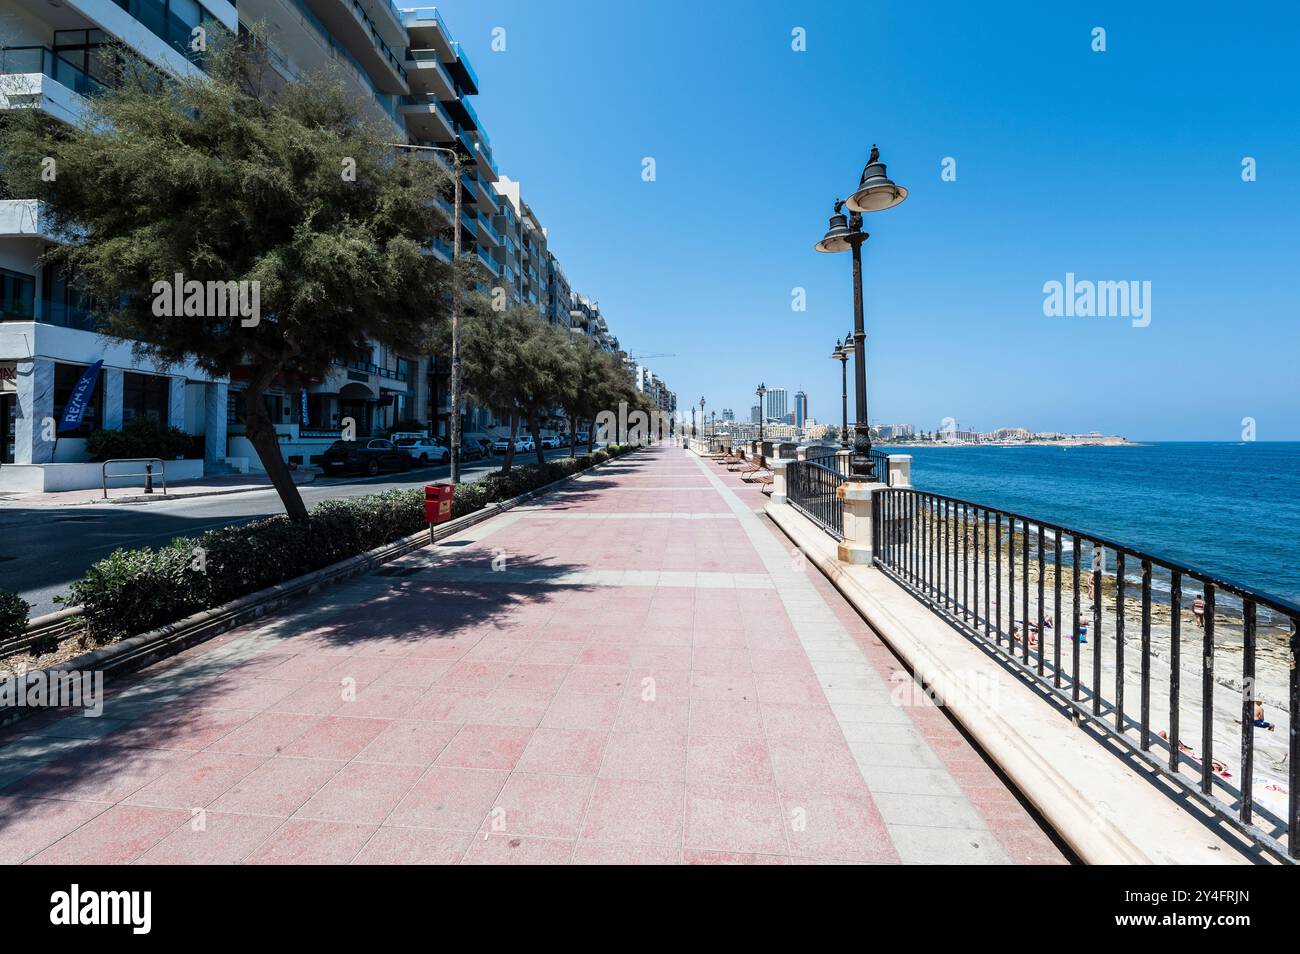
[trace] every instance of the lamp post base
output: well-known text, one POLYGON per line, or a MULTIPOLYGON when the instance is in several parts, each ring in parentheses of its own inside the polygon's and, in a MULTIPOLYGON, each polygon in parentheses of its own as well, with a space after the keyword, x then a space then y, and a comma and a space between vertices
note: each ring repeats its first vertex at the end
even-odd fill
POLYGON ((872 497, 875 492, 888 489, 888 485, 878 482, 850 481, 840 485, 837 491, 842 506, 842 525, 843 539, 837 546, 837 561, 855 565, 871 565, 873 557, 873 530, 872 497))

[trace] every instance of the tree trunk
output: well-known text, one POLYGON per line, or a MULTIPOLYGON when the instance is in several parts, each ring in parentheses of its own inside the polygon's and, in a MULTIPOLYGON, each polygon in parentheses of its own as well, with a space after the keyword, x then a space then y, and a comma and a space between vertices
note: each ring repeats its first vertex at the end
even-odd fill
POLYGON ((529 427, 534 443, 534 448, 538 465, 541 466, 545 462, 543 449, 541 443, 539 419, 535 409, 529 410, 529 427))
POLYGON ((573 415, 569 415, 568 419, 569 425, 569 429, 571 458, 576 458, 577 434, 578 419, 573 415))
POLYGON ((588 433, 588 454, 593 453, 594 449, 596 430, 594 421, 593 421, 588 433))
POLYGON ((244 393, 246 436, 256 451, 260 461, 278 494, 289 518, 295 522, 304 523, 308 518, 307 510, 280 449, 274 426, 267 412, 263 399, 266 389, 274 376, 274 371, 256 369, 248 387, 244 393))
POLYGON ((508 444, 500 473, 504 475, 509 473, 512 465, 514 453, 514 444, 518 432, 519 418, 519 412, 516 410, 511 412, 511 424, 508 444))

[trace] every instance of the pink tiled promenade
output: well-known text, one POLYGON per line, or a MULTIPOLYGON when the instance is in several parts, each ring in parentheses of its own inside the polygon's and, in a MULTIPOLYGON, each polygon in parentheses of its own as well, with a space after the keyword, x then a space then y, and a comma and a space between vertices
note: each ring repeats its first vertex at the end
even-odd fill
POLYGON ((789 543, 761 513, 764 497, 736 476, 677 447, 658 447, 610 464, 568 488, 294 607, 292 612, 224 635, 134 676, 111 692, 101 719, 67 716, 25 721, 0 738, 0 863, 769 863, 816 862, 1061 863, 1061 853, 938 708, 898 704, 895 658, 816 571, 792 556, 789 543))

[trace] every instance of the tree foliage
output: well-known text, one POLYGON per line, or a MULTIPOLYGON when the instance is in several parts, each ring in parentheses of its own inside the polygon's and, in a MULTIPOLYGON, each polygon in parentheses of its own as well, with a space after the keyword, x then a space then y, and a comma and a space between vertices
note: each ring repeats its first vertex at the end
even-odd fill
POLYGON ((264 46, 230 41, 209 53, 204 74, 162 82, 127 56, 112 88, 93 98, 89 122, 76 127, 53 123, 33 109, 9 120, 2 139, 4 176, 12 194, 42 199, 53 226, 76 239, 51 251, 48 263, 66 268, 99 305, 104 334, 134 342, 138 353, 165 364, 191 360, 214 376, 246 377, 246 431, 292 518, 305 519, 306 511, 285 466, 261 396, 274 384, 320 380, 336 361, 351 359, 377 341, 401 353, 412 353, 427 339, 429 323, 445 316, 450 271, 422 251, 441 226, 428 197, 445 187, 446 175, 438 164, 385 146, 392 134, 373 122, 335 74, 313 75, 289 83, 278 78, 259 51, 264 46), (166 318, 155 315, 153 287, 178 275, 200 282, 257 282, 260 313, 252 324, 247 316, 205 314, 166 318), (54 159, 54 176, 42 173, 54 159))

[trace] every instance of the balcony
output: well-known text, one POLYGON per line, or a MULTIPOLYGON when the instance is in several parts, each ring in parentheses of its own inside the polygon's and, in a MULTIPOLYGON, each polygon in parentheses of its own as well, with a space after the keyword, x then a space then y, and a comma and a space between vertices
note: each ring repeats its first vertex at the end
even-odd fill
POLYGON ((408 379, 405 371, 381 367, 371 362, 360 360, 347 361, 340 359, 335 359, 334 363, 347 369, 373 375, 384 379, 397 381, 405 383, 408 379))
POLYGON ((436 50, 428 49, 408 49, 406 55, 406 67, 408 79, 413 92, 431 93, 443 100, 454 100, 457 96, 454 81, 441 61, 436 50))
POLYGON ((484 250, 481 246, 476 248, 476 253, 480 262, 492 272, 495 276, 500 276, 502 272, 502 267, 497 263, 484 250))
POLYGON ((455 54, 450 32, 436 7, 420 7, 403 10, 402 20, 413 44, 437 50, 446 61, 454 58, 455 54))
POLYGON ((451 73, 464 94, 478 94, 478 78, 460 44, 453 40, 451 46, 455 58, 448 66, 451 73))
POLYGON ((352 58, 383 92, 391 94, 404 94, 410 91, 407 75, 403 63, 389 46, 359 0, 293 0, 294 4, 311 12, 313 19, 324 25, 327 34, 331 34, 331 45, 345 48, 347 55, 352 58))
POLYGON ((6 75, 27 74, 43 74, 82 96, 93 95, 105 89, 104 84, 48 48, 40 46, 0 48, 0 74, 6 75))
POLYGON ((455 124, 439 100, 430 94, 411 94, 401 98, 400 112, 405 117, 411 131, 418 140, 434 144, 441 144, 454 136, 455 124))
POLYGON ((486 215, 480 215, 477 221, 477 234, 481 242, 486 237, 495 246, 500 246, 502 240, 499 234, 491 225, 489 219, 486 215))

